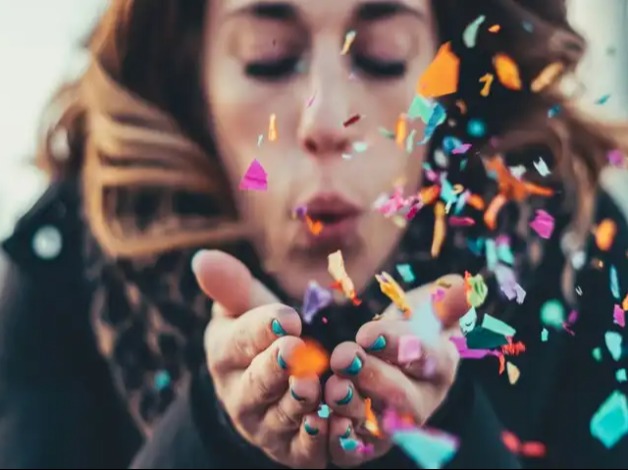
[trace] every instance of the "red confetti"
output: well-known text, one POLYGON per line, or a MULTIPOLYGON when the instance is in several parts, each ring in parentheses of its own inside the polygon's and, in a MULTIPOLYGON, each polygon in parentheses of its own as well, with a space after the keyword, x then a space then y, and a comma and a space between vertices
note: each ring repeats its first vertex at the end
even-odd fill
POLYGON ((357 122, 361 119, 361 116, 358 114, 356 114, 347 119, 343 124, 344 127, 347 127, 357 122))

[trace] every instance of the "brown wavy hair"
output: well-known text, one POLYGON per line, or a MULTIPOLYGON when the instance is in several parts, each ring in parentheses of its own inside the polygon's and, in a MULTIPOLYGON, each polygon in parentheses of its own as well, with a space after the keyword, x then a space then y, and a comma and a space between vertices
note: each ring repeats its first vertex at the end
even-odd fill
MULTIPOLYGON (((93 233, 105 252, 113 258, 141 257, 245 236, 247 228, 237 219, 232 194, 213 145, 201 82, 200 62, 206 0, 114 0, 87 43, 94 60, 86 73, 74 83, 63 86, 51 104, 58 118, 48 123, 37 161, 54 177, 79 173, 83 183, 86 216, 93 233), (52 142, 60 135, 68 140, 67 152, 56 152, 52 142), (203 210, 186 210, 184 200, 194 199, 203 210)), ((594 192, 609 149, 627 148, 625 128, 595 121, 582 115, 562 91, 558 79, 539 93, 528 91, 530 82, 548 65, 559 61, 564 67, 561 78, 571 76, 584 53, 586 41, 568 25, 565 0, 433 0, 441 43, 450 40, 461 59, 459 92, 442 100, 450 110, 461 99, 468 107, 468 116, 481 116, 490 134, 500 138, 476 142, 488 155, 530 145, 542 145, 551 150, 555 160, 555 172, 574 194, 574 227, 582 240, 589 228, 594 192), (518 64, 525 90, 513 91, 496 87, 486 99, 479 96, 478 80, 491 66, 491 58, 498 52, 506 53, 518 64), (497 24, 502 28, 498 35, 480 31, 475 48, 464 48, 460 39, 465 27, 480 15, 486 15, 486 25, 497 24), (556 116, 548 117, 548 109, 561 107, 556 116)))

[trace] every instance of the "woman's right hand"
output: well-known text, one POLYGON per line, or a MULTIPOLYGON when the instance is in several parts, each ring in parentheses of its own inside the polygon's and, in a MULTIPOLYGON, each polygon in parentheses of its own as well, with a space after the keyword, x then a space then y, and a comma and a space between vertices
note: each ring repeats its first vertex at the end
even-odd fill
POLYGON ((278 299, 256 279, 240 261, 220 251, 202 251, 193 259, 193 268, 200 286, 207 295, 214 300, 213 314, 205 335, 205 345, 208 367, 214 383, 216 393, 236 429, 248 442, 262 450, 268 456, 282 465, 294 468, 325 468, 327 464, 327 421, 318 416, 317 411, 321 397, 319 377, 290 378, 287 366, 295 349, 304 343, 300 337, 302 327, 300 317, 294 309, 279 303, 278 299))

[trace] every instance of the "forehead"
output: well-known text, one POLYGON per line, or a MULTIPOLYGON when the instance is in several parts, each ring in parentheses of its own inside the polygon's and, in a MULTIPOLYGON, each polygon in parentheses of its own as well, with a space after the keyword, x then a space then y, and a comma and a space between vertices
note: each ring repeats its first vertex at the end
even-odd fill
POLYGON ((308 24, 327 24, 335 21, 372 20, 398 15, 409 15, 421 20, 428 21, 431 16, 430 5, 430 0, 218 0, 212 2, 211 14, 216 16, 212 20, 226 19, 233 17, 256 17, 291 22, 302 22, 308 24))

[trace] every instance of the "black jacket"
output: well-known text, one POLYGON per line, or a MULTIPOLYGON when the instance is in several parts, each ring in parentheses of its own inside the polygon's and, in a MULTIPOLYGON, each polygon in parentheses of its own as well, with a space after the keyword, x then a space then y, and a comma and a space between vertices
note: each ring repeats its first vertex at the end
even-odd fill
MULTIPOLYGON (((170 407, 150 442, 144 444, 114 387, 107 366, 98 353, 88 316, 90 289, 84 278, 84 262, 79 249, 84 228, 80 216, 78 192, 74 182, 54 183, 34 207, 18 222, 14 233, 3 245, 0 308, 0 468, 124 468, 132 463, 139 468, 260 468, 272 466, 259 452, 246 444, 233 430, 214 397, 211 381, 204 368, 197 374, 189 391, 170 407)), ((505 375, 497 375, 497 360, 465 361, 446 404, 432 419, 432 425, 459 435, 462 446, 449 468, 625 468, 628 464, 628 439, 622 438, 610 451, 590 435, 590 418, 614 389, 626 393, 626 384, 616 381, 616 372, 626 366, 625 353, 617 362, 611 358, 603 338, 607 331, 624 331, 612 323, 613 305, 622 301, 612 298, 609 288, 609 266, 613 265, 618 269, 621 295, 628 293, 628 229, 624 216, 608 195, 600 194, 597 219, 612 218, 620 228, 611 252, 599 252, 592 243, 588 254, 604 263, 590 262, 580 271, 577 283, 581 291, 578 322, 572 327, 575 334, 551 332, 549 342, 527 341, 527 353, 511 359, 523 373, 516 385, 510 385, 505 375), (547 456, 536 460, 514 455, 502 443, 502 432, 507 428, 525 441, 541 441, 548 446, 547 456), (592 349, 601 348, 601 362, 593 358, 592 349)), ((537 339, 542 329, 538 313, 543 302, 559 295, 558 277, 551 282, 538 282, 528 293, 525 312, 517 321, 518 334, 537 339)), ((386 459, 370 464, 371 468, 409 468, 413 467, 396 449, 386 459)))

